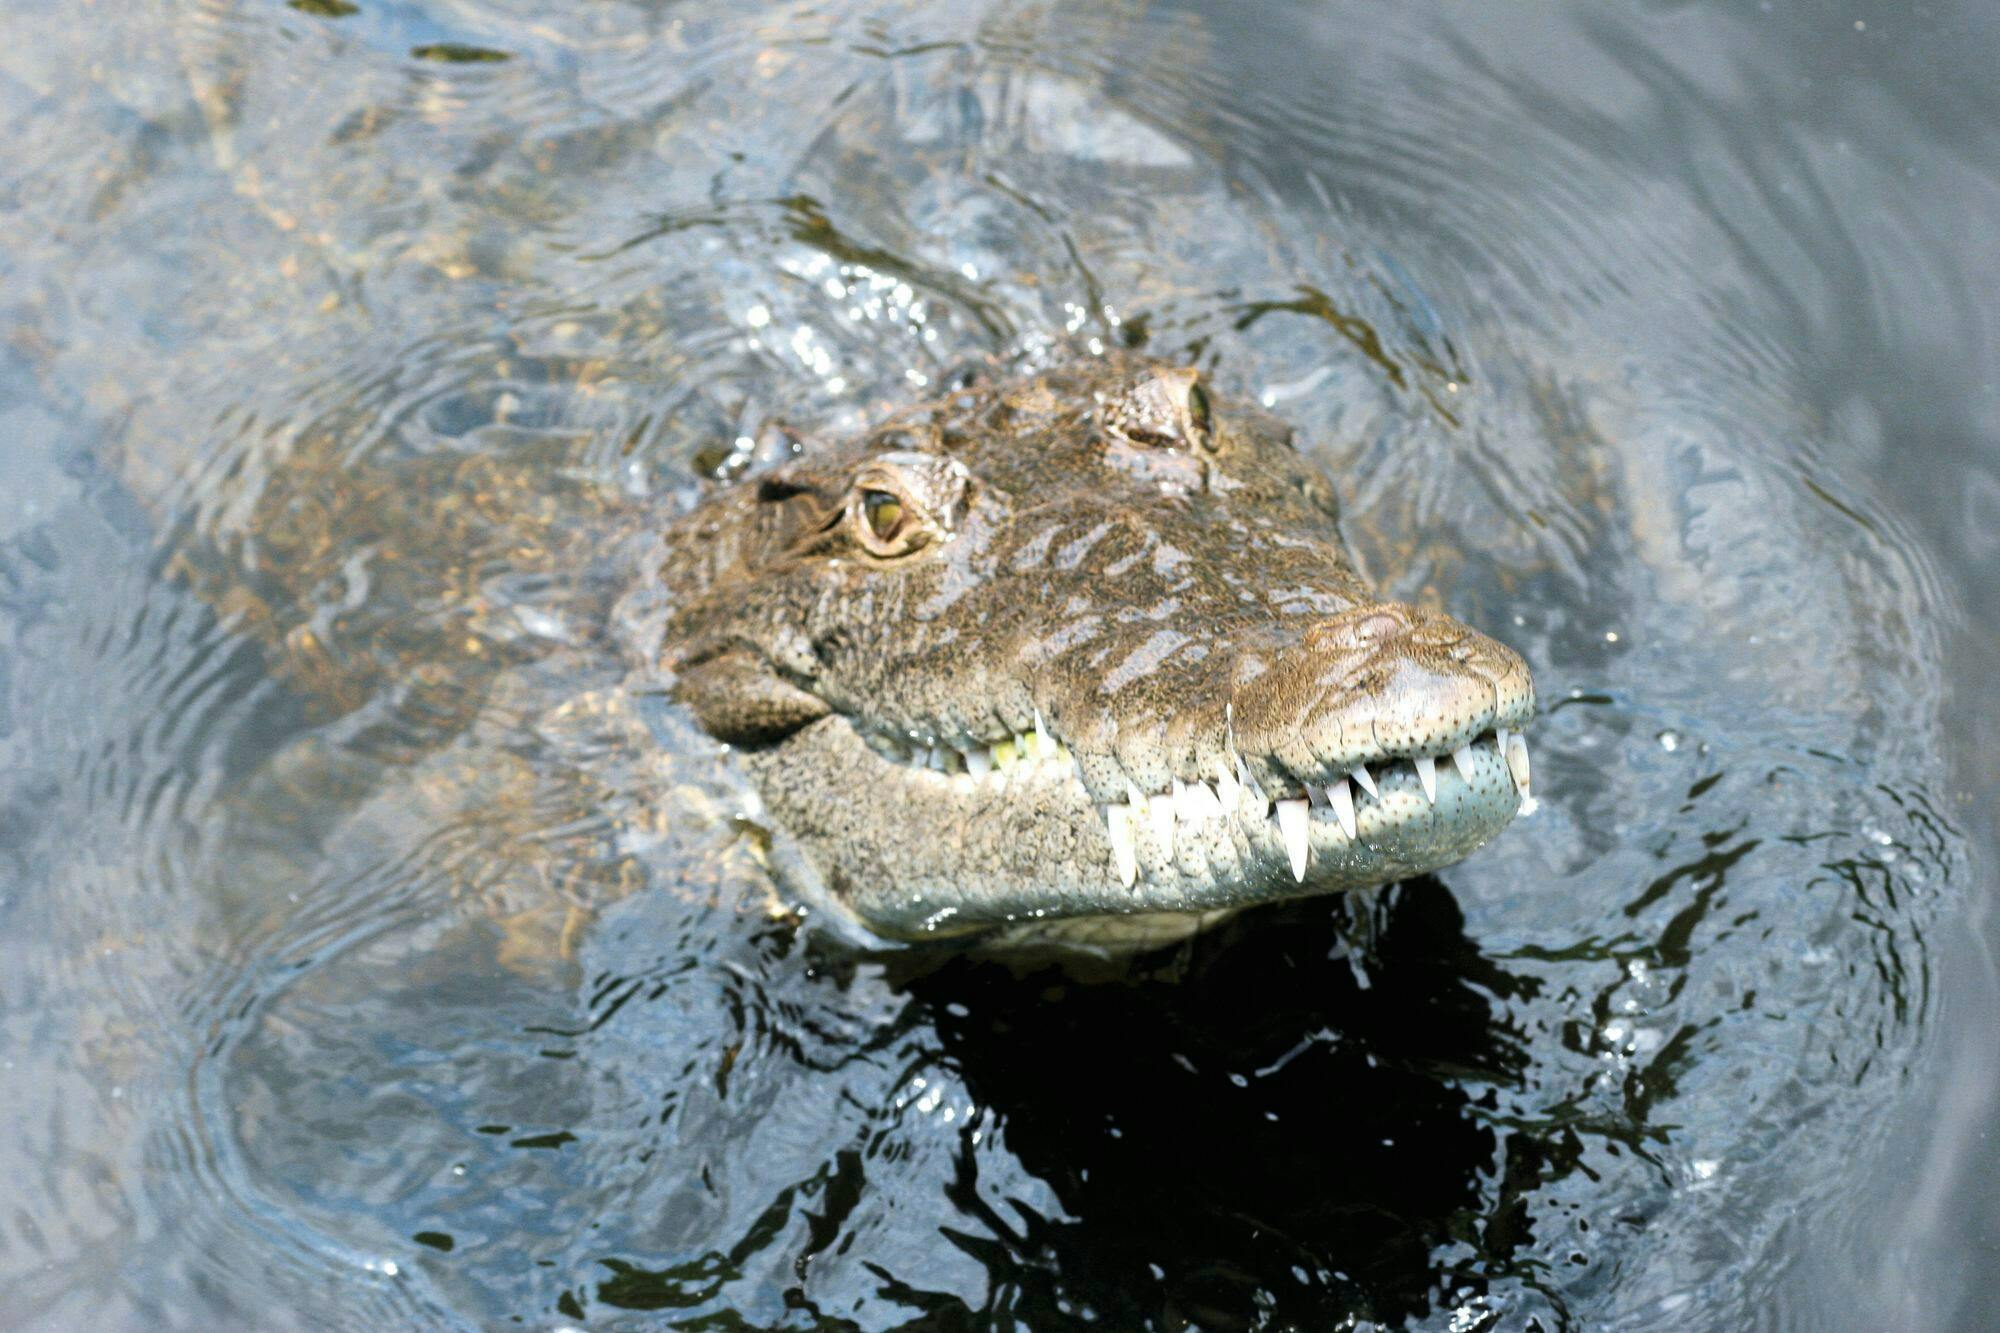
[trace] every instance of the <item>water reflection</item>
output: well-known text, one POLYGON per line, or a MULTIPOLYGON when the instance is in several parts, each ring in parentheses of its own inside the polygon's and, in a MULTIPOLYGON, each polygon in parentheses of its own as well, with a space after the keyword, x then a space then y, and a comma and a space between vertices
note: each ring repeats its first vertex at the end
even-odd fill
POLYGON ((682 1319, 875 1327, 1021 1322, 1313 1327, 1350 1314, 1426 1325, 1925 1324, 1959 1289, 1900 1271, 1959 1220, 1942 1205, 1898 1210, 1900 1145, 1934 1142, 1926 1199, 1964 1172, 1927 1117, 1947 1041, 1991 1016, 1939 970, 1985 880, 1959 794, 1990 745, 1981 669, 1948 669, 1958 604, 1990 601, 1974 516, 1993 487, 1978 262, 1998 235, 1988 42, 1887 15, 1854 25, 1720 6, 1439 15, 1169 3, 788 6, 231 3, 217 1, 80 23, 60 5, 11 5, 2 44, 0 455, 0 1051, 18 1133, 1 1145, 0 1322, 51 1327, 340 1322, 380 1326, 682 1319), (1130 986, 1073 984, 967 961, 856 959, 782 916, 770 868, 784 858, 728 762, 662 695, 651 530, 710 478, 748 473, 971 367, 1029 364, 1117 344, 1193 361, 1292 420, 1345 506, 1349 538, 1390 590, 1496 629, 1534 662, 1549 705, 1535 747, 1541 813, 1462 868, 1366 904, 1259 913, 1130 986), (1969 478, 1939 493, 1931 450, 1969 478))
POLYGON ((1421 881, 1366 905, 1357 923, 1317 905, 1265 911, 1193 946, 1162 981, 1134 986, 1077 985, 1052 972, 1017 979, 1000 967, 957 964, 913 987, 934 1015, 941 1045, 994 1148, 970 1133, 948 1193, 967 1221, 944 1233, 988 1267, 988 1312, 1004 1309, 1026 1322, 1094 1318, 1119 1327, 1335 1326, 1354 1317, 1395 1324, 1480 1296, 1534 1224, 1517 1182, 1487 1191, 1505 1169, 1491 1124, 1496 1087, 1519 1087, 1529 1057, 1490 999, 1531 996, 1538 985, 1498 967, 1471 943, 1447 890, 1421 881), (1048 1185, 1057 1207, 1036 1209, 1011 1196, 1010 1181, 1022 1169, 1048 1185))

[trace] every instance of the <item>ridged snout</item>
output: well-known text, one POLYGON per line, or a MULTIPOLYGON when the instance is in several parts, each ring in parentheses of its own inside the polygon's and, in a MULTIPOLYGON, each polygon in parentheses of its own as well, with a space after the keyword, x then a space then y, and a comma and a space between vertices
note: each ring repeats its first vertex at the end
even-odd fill
POLYGON ((1446 754, 1496 726, 1518 726, 1533 710, 1533 686, 1524 661, 1510 649, 1450 617, 1402 604, 1380 602, 1327 618, 1307 629, 1292 647, 1267 657, 1267 668, 1232 691, 1235 743, 1240 754, 1268 756, 1274 767, 1293 777, 1315 778, 1379 758, 1446 754))
POLYGON ((1046 675, 1033 686, 1041 711, 1078 756, 1080 770, 1095 799, 1123 799, 1132 789, 1147 794, 1167 790, 1174 780, 1205 780, 1239 768, 1273 794, 1334 780, 1357 765, 1388 759, 1446 755, 1495 728, 1519 729, 1533 712, 1533 688, 1527 667, 1515 652, 1450 617, 1401 604, 1372 602, 1322 618, 1278 618, 1202 639, 1161 637, 1179 648, 1119 688, 1104 689, 1102 664, 1091 660, 1079 681, 1046 675))

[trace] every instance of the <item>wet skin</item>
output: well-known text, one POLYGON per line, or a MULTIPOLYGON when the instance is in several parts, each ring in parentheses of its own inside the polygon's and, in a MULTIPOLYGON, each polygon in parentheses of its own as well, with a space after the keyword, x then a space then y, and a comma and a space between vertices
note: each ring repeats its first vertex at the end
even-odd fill
POLYGON ((1527 798, 1533 682, 1516 653, 1447 616, 1376 598, 1356 574, 1339 536, 1332 490, 1268 414, 1219 397, 1190 369, 1114 360, 1083 362, 908 409, 865 434, 721 491, 668 528, 662 572, 675 608, 664 643, 678 695, 713 735, 738 747, 774 819, 798 839, 825 899, 881 937, 1058 937, 1114 946, 1155 942, 1258 902, 1377 886, 1456 862, 1503 829, 1527 798))

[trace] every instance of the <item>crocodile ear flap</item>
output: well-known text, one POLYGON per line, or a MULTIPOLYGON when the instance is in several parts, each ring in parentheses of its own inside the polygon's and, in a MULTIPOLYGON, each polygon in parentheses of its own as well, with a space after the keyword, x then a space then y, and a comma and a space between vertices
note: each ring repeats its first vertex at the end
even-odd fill
POLYGON ((774 558, 811 548, 828 528, 838 522, 843 511, 844 487, 831 486, 825 475, 807 467, 789 465, 770 472, 757 481, 755 522, 766 558, 774 558))
POLYGON ((674 696, 693 711, 705 731, 720 741, 737 744, 761 744, 781 739, 831 712, 824 700, 783 680, 762 657, 742 649, 730 649, 680 668, 674 686, 674 696))
POLYGON ((756 493, 758 501, 762 503, 780 503, 803 496, 813 495, 818 491, 801 471, 790 468, 782 468, 768 474, 759 480, 756 493))

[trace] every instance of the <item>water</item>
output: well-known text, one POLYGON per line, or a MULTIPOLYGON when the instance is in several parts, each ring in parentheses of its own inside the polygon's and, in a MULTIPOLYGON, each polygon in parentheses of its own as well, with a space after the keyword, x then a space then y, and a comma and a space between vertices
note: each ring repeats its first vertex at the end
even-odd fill
POLYGON ((1999 25, 1980 7, 1547 4, 1506 10, 1220 4, 775 5, 298 0, 93 9, 24 0, 0 20, 0 747, 0 1324, 23 1328, 734 1327, 1978 1327, 1997 1314, 1991 886, 2000 349, 1986 276, 2000 267, 1999 25), (1541 684, 1536 815, 1439 881, 1250 915, 1122 986, 925 957, 855 958, 785 916, 744 781, 669 702, 647 660, 649 532, 702 484, 983 364, 1043 361, 1115 343, 1193 360, 1292 419, 1341 494, 1356 551, 1390 592, 1439 604, 1524 651, 1541 684))

